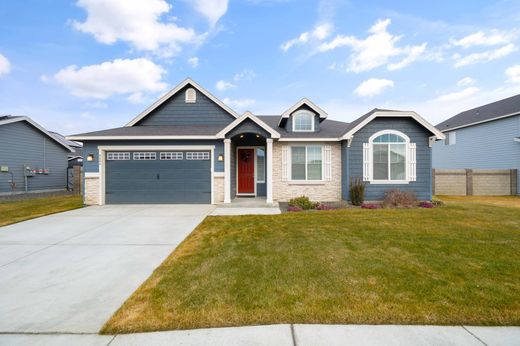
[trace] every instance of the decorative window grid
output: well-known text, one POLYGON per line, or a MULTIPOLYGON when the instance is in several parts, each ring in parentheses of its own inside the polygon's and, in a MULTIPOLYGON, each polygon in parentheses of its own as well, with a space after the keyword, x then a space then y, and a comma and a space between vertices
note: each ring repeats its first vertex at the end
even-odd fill
POLYGON ((107 155, 107 160, 111 160, 109 161, 116 160, 130 160, 130 153, 128 152, 108 152, 107 155))
POLYGON ((160 155, 160 160, 183 160, 183 152, 161 152, 160 155))
POLYGON ((187 152, 186 155, 186 160, 209 160, 210 158, 210 153, 208 152, 187 152))
POLYGON ((133 155, 133 160, 156 160, 156 153, 154 152, 134 152, 133 155))
POLYGON ((191 88, 190 88, 186 90, 185 95, 185 102, 188 103, 196 103, 196 93, 195 89, 191 88))

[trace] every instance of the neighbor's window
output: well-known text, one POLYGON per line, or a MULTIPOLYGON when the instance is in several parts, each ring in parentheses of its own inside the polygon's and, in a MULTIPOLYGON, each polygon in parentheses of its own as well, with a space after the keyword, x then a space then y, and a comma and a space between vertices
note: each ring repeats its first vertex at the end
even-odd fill
POLYGON ((256 152, 257 154, 257 182, 262 183, 266 182, 265 181, 265 152, 264 148, 257 148, 256 152))
POLYGON ((298 132, 310 132, 314 131, 314 119, 315 115, 311 112, 303 110, 297 112, 292 115, 293 119, 293 131, 298 132))
POLYGON ((291 180, 322 180, 322 146, 293 146, 291 149, 291 180))
POLYGON ((445 139, 445 145, 452 145, 456 144, 456 131, 450 131, 452 132, 448 132, 445 139))
POLYGON ((372 140, 373 170, 373 180, 388 181, 402 181, 406 179, 406 139, 394 133, 387 133, 378 136, 372 140))

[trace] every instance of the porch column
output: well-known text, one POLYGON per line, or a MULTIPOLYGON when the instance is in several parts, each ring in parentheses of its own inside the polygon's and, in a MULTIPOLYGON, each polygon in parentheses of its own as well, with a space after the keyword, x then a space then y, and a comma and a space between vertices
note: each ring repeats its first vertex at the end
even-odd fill
POLYGON ((272 166, 273 144, 273 139, 271 138, 267 138, 266 141, 266 179, 267 177, 266 184, 266 202, 269 203, 273 203, 272 190, 272 166))
POLYGON ((224 139, 224 203, 231 203, 231 156, 230 158, 231 152, 231 139, 224 139))

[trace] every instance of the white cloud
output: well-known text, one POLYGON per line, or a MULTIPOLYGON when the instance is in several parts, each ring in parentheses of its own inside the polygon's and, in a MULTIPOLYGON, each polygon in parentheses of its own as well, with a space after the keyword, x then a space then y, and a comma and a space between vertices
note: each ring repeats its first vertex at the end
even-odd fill
POLYGON ((370 70, 380 66, 387 65, 388 70, 394 70, 402 68, 408 65, 419 58, 426 51, 426 43, 416 46, 406 46, 401 48, 396 46, 401 37, 390 34, 387 29, 391 22, 390 18, 383 20, 378 20, 369 30, 369 35, 364 39, 359 39, 354 36, 337 35, 335 38, 328 42, 324 42, 318 47, 318 51, 324 52, 336 49, 340 47, 347 46, 352 49, 352 53, 350 57, 350 61, 347 67, 348 71, 357 73, 370 70), (389 63, 390 58, 397 56, 405 56, 402 60, 396 63, 389 63))
POLYGON ((227 12, 228 6, 228 0, 192 0, 192 5, 196 11, 200 13, 207 18, 211 26, 214 26, 223 15, 227 12))
POLYGON ((446 102, 456 101, 464 99, 478 92, 480 89, 476 87, 469 87, 460 91, 448 93, 440 96, 436 99, 437 101, 446 102))
POLYGON ((475 80, 473 78, 469 77, 464 77, 466 78, 463 78, 457 82, 457 86, 462 87, 471 85, 475 84, 475 80))
POLYGON ((394 83, 392 80, 371 78, 361 83, 354 91, 355 94, 361 97, 371 97, 377 95, 381 93, 386 89, 394 87, 394 83))
POLYGON ((127 99, 130 103, 137 104, 143 103, 145 100, 144 96, 142 92, 135 92, 128 96, 127 99))
POLYGON ((232 108, 239 111, 243 111, 248 107, 254 104, 255 104, 256 100, 248 98, 240 99, 235 99, 225 98, 224 97, 223 102, 232 108))
POLYGON ((199 63, 199 58, 197 57, 192 57, 188 59, 188 62, 191 67, 196 68, 198 67, 199 63))
POLYGON ((6 74, 10 72, 11 66, 9 61, 4 55, 0 54, 0 76, 4 74, 6 74))
POLYGON ((469 54, 465 56, 461 56, 460 54, 455 54, 453 58, 456 62, 455 63, 455 67, 460 67, 468 65, 496 60, 504 57, 518 50, 518 48, 512 43, 506 45, 496 49, 482 52, 469 54))
POLYGON ((239 82, 241 80, 249 80, 249 81, 256 77, 256 73, 252 70, 248 69, 245 69, 240 72, 235 74, 233 78, 233 79, 235 82, 239 82))
POLYGON ((218 82, 217 80, 216 86, 217 90, 222 91, 223 91, 237 87, 236 86, 236 85, 229 82, 223 80, 219 80, 218 82))
POLYGON ((85 33, 92 34, 97 41, 104 44, 112 44, 118 41, 123 41, 128 43, 137 50, 150 51, 163 56, 172 56, 179 52, 183 44, 196 43, 202 41, 204 35, 198 36, 193 29, 180 27, 174 23, 161 21, 161 17, 169 13, 172 6, 165 0, 132 1, 122 0, 78 0, 77 5, 87 11, 87 19, 83 22, 73 21, 72 24, 75 29, 85 33))
POLYGON ((468 35, 458 40, 451 40, 450 43, 455 46, 459 46, 465 49, 475 46, 488 46, 501 45, 509 43, 514 39, 516 35, 515 31, 508 32, 496 30, 492 30, 486 34, 485 32, 481 31, 468 35))
POLYGON ((508 78, 508 81, 514 83, 520 83, 520 65, 513 65, 505 70, 505 73, 508 78))
POLYGON ((137 102, 142 96, 142 92, 158 92, 163 90, 167 87, 166 83, 162 82, 162 77, 166 72, 162 67, 145 58, 137 59, 117 59, 112 61, 104 62, 98 65, 90 65, 79 68, 74 65, 69 66, 56 73, 51 79, 68 88, 72 94, 79 97, 98 99, 106 99, 114 95, 128 95, 131 102, 137 102))
POLYGON ((327 38, 330 34, 332 30, 332 25, 329 23, 323 23, 313 27, 315 28, 311 31, 304 32, 297 37, 289 40, 281 44, 281 49, 285 52, 294 46, 306 44, 312 40, 316 40, 321 41, 327 38))

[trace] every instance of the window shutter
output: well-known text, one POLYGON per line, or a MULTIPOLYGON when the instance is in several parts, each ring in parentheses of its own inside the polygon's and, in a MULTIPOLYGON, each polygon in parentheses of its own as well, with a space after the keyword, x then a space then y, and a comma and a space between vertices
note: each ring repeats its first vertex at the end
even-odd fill
POLYGON ((371 173, 370 164, 370 144, 368 143, 363 143, 363 181, 369 181, 371 180, 371 176, 370 171, 371 173))
POLYGON ((282 145, 282 181, 287 181, 288 179, 288 146, 284 145, 283 147, 282 145))
POLYGON ((416 181, 416 143, 410 143, 409 145, 408 162, 408 166, 409 180, 412 181, 416 181))
POLYGON ((331 155, 332 155, 331 151, 331 146, 329 145, 325 145, 324 148, 324 180, 329 181, 333 180, 332 179, 332 160, 331 155))

